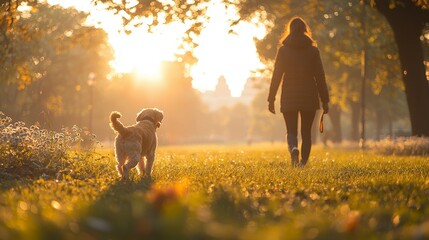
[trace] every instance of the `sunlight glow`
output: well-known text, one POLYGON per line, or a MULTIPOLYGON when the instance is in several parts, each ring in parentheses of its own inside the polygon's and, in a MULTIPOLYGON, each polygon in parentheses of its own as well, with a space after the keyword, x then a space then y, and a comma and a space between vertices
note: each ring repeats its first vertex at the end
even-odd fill
MULTIPOLYGON (((207 91, 214 90, 220 77, 225 77, 232 96, 239 97, 247 80, 256 70, 264 68, 258 57, 254 39, 262 39, 268 31, 258 16, 250 21, 241 21, 230 29, 231 20, 238 20, 238 12, 233 6, 227 7, 219 0, 214 0, 209 3, 208 13, 210 20, 206 24, 196 42, 198 46, 193 53, 197 60, 195 65, 190 66, 189 73, 193 80, 192 86, 201 91, 207 91)), ((177 56, 184 50, 180 49, 187 26, 183 23, 175 22, 157 26, 152 33, 148 33, 148 25, 150 25, 150 19, 138 19, 147 22, 137 29, 129 29, 132 33, 128 35, 124 33, 120 16, 115 16, 99 7, 93 7, 88 0, 47 0, 51 4, 60 4, 65 7, 73 6, 80 10, 90 13, 88 22, 103 29, 107 32, 110 43, 114 49, 115 59, 110 63, 117 73, 135 73, 137 77, 155 80, 160 78, 160 66, 163 61, 175 61, 177 56)))
POLYGON ((152 78, 155 80, 160 78, 160 66, 163 61, 175 61, 175 54, 181 42, 181 36, 185 30, 183 24, 177 23, 171 23, 171 24, 159 26, 154 33, 148 33, 142 29, 136 29, 129 35, 112 32, 109 33, 109 38, 115 52, 115 59, 112 63, 112 66, 119 72, 135 72, 138 76, 152 78))
POLYGON ((203 30, 197 42, 198 46, 194 51, 194 55, 199 61, 191 69, 190 75, 193 77, 193 86, 203 91, 214 90, 217 84, 219 77, 224 76, 226 80, 232 96, 239 97, 247 80, 251 75, 252 71, 263 68, 263 64, 259 60, 255 45, 254 38, 262 38, 266 33, 266 28, 253 23, 245 22, 241 22, 233 27, 233 33, 229 32, 230 28, 229 20, 237 18, 237 11, 231 7, 226 9, 223 3, 218 2, 212 5, 209 10, 208 14, 211 20, 203 30))

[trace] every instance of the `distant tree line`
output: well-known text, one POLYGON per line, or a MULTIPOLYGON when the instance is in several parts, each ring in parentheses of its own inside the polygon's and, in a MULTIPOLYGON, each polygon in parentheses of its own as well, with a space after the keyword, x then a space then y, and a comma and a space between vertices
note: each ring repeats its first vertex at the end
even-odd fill
MULTIPOLYGON (((166 64, 166 72, 171 74, 163 77, 164 81, 156 83, 143 79, 135 81, 135 76, 128 74, 107 78, 111 70, 109 64, 113 56, 104 31, 83 25, 87 15, 72 9, 66 9, 32 1, 1 1, 0 36, 0 110, 15 119, 38 124, 47 128, 59 128, 76 124, 87 128, 103 138, 111 139, 113 135, 107 124, 109 111, 116 110, 124 113, 123 121, 129 124, 133 123, 135 115, 142 107, 158 107, 165 111, 166 117, 160 133, 166 143, 182 143, 208 141, 233 141, 282 140, 285 132, 280 116, 272 117, 266 110, 266 89, 262 88, 251 107, 240 105, 209 112, 190 84, 192 79, 185 76, 182 64, 193 64, 192 49, 182 55, 183 63, 166 64), (18 10, 18 6, 24 2, 33 7, 28 10, 18 10)), ((348 1, 288 1, 245 1, 238 4, 243 19, 250 17, 256 12, 267 12, 266 19, 270 30, 265 39, 257 43, 260 57, 269 66, 275 56, 279 38, 287 21, 293 16, 300 15, 308 21, 321 50, 331 91, 333 105, 329 117, 331 123, 327 125, 330 141, 339 142, 345 137, 356 141, 358 137, 360 107, 361 51, 366 43, 368 72, 367 96, 368 126, 373 136, 379 138, 387 134, 394 135, 395 125, 405 126, 410 118, 413 135, 426 135, 424 129, 428 122, 421 122, 429 113, 425 108, 425 97, 415 105, 421 110, 411 110, 413 90, 404 85, 404 80, 422 82, 421 66, 415 73, 403 75, 406 59, 402 59, 397 32, 392 31, 392 21, 386 21, 379 12, 386 11, 379 2, 377 8, 363 7, 358 0, 348 1), (366 32, 364 36, 362 21, 363 11, 366 15, 366 32), (408 109, 414 117, 409 118, 408 109)), ((184 8, 166 7, 158 1, 150 1, 132 7, 116 2, 102 1, 110 4, 111 9, 117 11, 125 8, 130 16, 150 16, 155 19, 167 15, 168 21, 193 19, 185 39, 192 46, 192 36, 196 36, 204 25, 204 18, 195 19, 196 14, 204 14, 206 8, 198 4, 184 8), (148 8, 143 8, 150 2, 155 2, 148 8)), ((419 43, 425 50, 420 49, 421 56, 428 59, 428 36, 422 38, 423 29, 428 29, 424 15, 415 14, 420 18, 418 23, 408 22, 404 25, 415 24, 420 28, 419 43)), ((427 13, 427 6, 403 5, 390 5, 389 12, 402 7, 413 11, 427 13)), ((128 17, 125 22, 133 25, 128 17)), ((423 85, 419 91, 426 91, 423 85)))

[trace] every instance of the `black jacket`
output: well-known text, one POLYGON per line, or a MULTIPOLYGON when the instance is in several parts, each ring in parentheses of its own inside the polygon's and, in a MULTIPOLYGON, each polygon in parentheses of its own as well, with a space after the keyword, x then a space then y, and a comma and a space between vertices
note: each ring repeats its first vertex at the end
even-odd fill
POLYGON ((278 51, 276 58, 273 74, 271 81, 270 90, 268 100, 270 102, 274 102, 280 83, 283 79, 281 98, 281 112, 294 110, 311 111, 316 110, 320 108, 319 97, 323 103, 329 103, 329 95, 326 83, 324 71, 318 48, 314 46, 311 39, 304 35, 290 35, 283 41, 283 45, 278 51))

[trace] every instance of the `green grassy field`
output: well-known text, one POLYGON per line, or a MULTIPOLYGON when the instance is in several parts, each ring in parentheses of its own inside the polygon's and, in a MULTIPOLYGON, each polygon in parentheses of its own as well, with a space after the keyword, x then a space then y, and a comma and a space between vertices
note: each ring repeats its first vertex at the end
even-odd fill
POLYGON ((304 168, 292 168, 284 145, 259 145, 255 146, 233 146, 161 147, 158 151, 152 180, 140 180, 134 170, 129 182, 120 182, 116 171, 112 150, 102 150, 95 154, 76 154, 72 164, 53 175, 31 176, 25 179, 1 179, 0 210, 0 239, 425 239, 429 238, 429 157, 384 156, 358 151, 314 148, 308 165, 304 168))

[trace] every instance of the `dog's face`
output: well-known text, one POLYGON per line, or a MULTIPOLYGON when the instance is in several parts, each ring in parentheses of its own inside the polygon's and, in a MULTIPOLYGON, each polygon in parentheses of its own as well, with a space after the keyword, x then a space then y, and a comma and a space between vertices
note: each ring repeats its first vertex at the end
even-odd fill
POLYGON ((144 109, 140 112, 137 115, 136 121, 138 122, 148 118, 152 119, 156 124, 156 128, 157 126, 159 128, 163 119, 163 112, 160 110, 156 108, 147 108, 149 109, 144 109))

